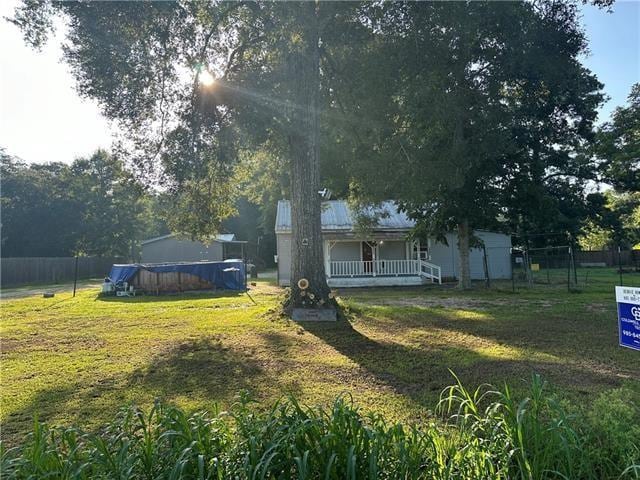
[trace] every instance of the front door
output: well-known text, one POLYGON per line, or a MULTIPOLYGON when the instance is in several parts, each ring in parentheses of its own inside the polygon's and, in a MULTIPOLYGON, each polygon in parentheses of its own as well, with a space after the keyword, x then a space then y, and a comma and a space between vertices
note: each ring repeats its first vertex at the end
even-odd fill
POLYGON ((373 248, 370 244, 366 242, 362 242, 362 259, 364 263, 364 272, 370 274, 373 270, 373 248))

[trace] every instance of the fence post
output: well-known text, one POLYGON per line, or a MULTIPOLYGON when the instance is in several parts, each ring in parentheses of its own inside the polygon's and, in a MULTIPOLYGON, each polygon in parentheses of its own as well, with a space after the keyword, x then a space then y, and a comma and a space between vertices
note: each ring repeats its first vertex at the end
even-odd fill
POLYGON ((568 292, 572 291, 571 290, 570 284, 571 274, 571 248, 569 245, 568 249, 567 268, 567 284, 568 292))
POLYGON ((547 282, 549 286, 551 284, 550 277, 550 269, 549 250, 545 248, 546 273, 547 277, 547 282))
POLYGON ((578 284, 577 267, 576 262, 575 247, 576 243, 572 238, 572 242, 570 247, 571 257, 571 262, 573 267, 574 273, 574 283, 577 289, 578 284))
POLYGON ((618 266, 619 270, 620 286, 624 285, 623 284, 622 270, 621 253, 621 247, 619 244, 618 249, 618 266))
POLYGON ((517 264, 515 260, 517 256, 514 256, 513 248, 510 248, 510 260, 511 272, 512 288, 512 292, 515 293, 515 268, 517 264))
POLYGON ((75 260, 75 265, 74 280, 73 293, 73 297, 77 296, 76 295, 76 291, 78 275, 78 256, 76 253, 75 260))
POLYGON ((490 279, 488 266, 487 253, 486 246, 483 242, 483 266, 485 275, 486 287, 490 288, 491 284, 490 283, 490 279))

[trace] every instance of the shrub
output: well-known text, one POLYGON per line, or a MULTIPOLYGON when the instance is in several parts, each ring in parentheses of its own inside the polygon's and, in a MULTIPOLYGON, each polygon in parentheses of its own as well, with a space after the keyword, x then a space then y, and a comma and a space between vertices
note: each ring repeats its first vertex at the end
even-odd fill
POLYGON ((466 479, 637 478, 640 471, 634 464, 638 457, 638 410, 624 391, 615 391, 599 398, 583 421, 571 416, 546 392, 544 382, 534 376, 529 395, 517 400, 508 387, 498 391, 487 385, 470 392, 459 383, 444 390, 436 410, 443 420, 419 426, 391 425, 379 414, 363 414, 347 396, 338 397, 330 409, 307 407, 290 398, 277 403, 269 411, 260 411, 246 395, 228 412, 186 414, 179 409, 159 403, 146 413, 135 407, 123 408, 112 422, 95 435, 72 428, 51 428, 36 422, 33 431, 20 447, 2 452, 1 478, 130 479, 466 479))

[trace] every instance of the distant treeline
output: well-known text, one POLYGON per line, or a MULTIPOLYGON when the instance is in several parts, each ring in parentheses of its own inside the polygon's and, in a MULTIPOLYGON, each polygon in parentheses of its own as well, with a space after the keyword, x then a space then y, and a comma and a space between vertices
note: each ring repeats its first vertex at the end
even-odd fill
MULTIPOLYGON (((70 257, 78 254, 90 256, 117 257, 137 261, 142 240, 169 233, 171 215, 177 215, 174 197, 145 187, 119 159, 102 150, 96 151, 91 157, 78 159, 71 163, 29 164, 0 150, 0 158, 2 226, 1 231, 1 254, 2 258, 17 257, 70 257)), ((266 264, 273 260, 275 234, 272 229, 262 227, 262 210, 244 197, 237 199, 236 214, 223 222, 222 231, 235 233, 237 238, 249 241, 248 253, 253 259, 262 258, 266 264)), ((273 213, 268 211, 266 224, 273 225, 273 213)))
POLYGON ((136 246, 140 240, 151 236, 167 233, 167 228, 160 214, 160 199, 144 189, 118 159, 104 151, 99 150, 90 157, 77 159, 71 165, 60 163, 38 164, 28 164, 1 151, 0 173, 2 178, 1 206, 2 211, 1 257, 64 257, 78 254, 122 257, 129 258, 135 255, 136 246))

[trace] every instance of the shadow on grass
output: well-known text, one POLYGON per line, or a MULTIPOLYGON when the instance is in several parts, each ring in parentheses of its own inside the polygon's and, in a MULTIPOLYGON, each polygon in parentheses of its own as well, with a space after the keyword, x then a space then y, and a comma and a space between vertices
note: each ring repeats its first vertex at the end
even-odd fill
POLYGON ((57 423, 95 430, 107 421, 111 420, 121 406, 132 403, 149 406, 155 399, 179 403, 188 408, 207 408, 217 404, 228 407, 241 391, 247 391, 258 399, 266 387, 278 392, 286 391, 279 380, 283 377, 266 371, 258 360, 242 352, 226 347, 215 336, 178 343, 155 353, 147 364, 131 372, 80 380, 64 386, 56 386, 36 392, 23 407, 7 415, 3 425, 2 438, 9 446, 17 444, 25 433, 32 430, 34 418, 49 423, 53 420, 57 423))
POLYGON ((589 309, 587 304, 579 310, 558 303, 560 310, 547 310, 543 308, 505 310, 499 306, 481 310, 482 315, 480 319, 476 316, 479 312, 475 310, 455 310, 411 307, 402 309, 402 320, 398 321, 399 311, 391 307, 377 308, 378 315, 370 320, 379 328, 395 330, 401 335, 409 331, 424 331, 440 329, 454 336, 460 333, 486 340, 495 345, 519 349, 529 352, 555 356, 559 359, 559 363, 549 363, 558 370, 558 376, 563 377, 561 369, 566 372, 564 382, 573 384, 580 378, 586 383, 603 383, 613 386, 628 378, 640 379, 640 364, 631 360, 633 352, 626 351, 618 346, 618 331, 614 314, 589 309), (589 380, 590 374, 594 380, 589 380))
POLYGON ((579 365, 558 363, 542 360, 499 358, 483 353, 454 341, 447 345, 423 343, 409 346, 392 341, 377 341, 368 337, 347 321, 339 321, 334 324, 305 322, 301 324, 307 332, 317 337, 360 366, 364 374, 371 375, 377 380, 422 406, 429 408, 434 406, 441 391, 455 381, 449 370, 453 371, 466 386, 474 388, 483 383, 491 383, 497 386, 507 383, 516 390, 528 384, 533 373, 540 373, 554 385, 559 387, 570 385, 575 392, 581 394, 591 394, 594 386, 611 387, 620 385, 622 381, 605 372, 585 369, 579 365))
POLYGON ((127 388, 141 388, 159 398, 169 399, 181 396, 195 396, 213 401, 228 401, 241 390, 253 391, 256 383, 256 378, 265 376, 265 370, 255 358, 226 346, 215 336, 203 339, 185 341, 176 345, 164 352, 159 352, 148 365, 133 372, 130 376, 127 388))

